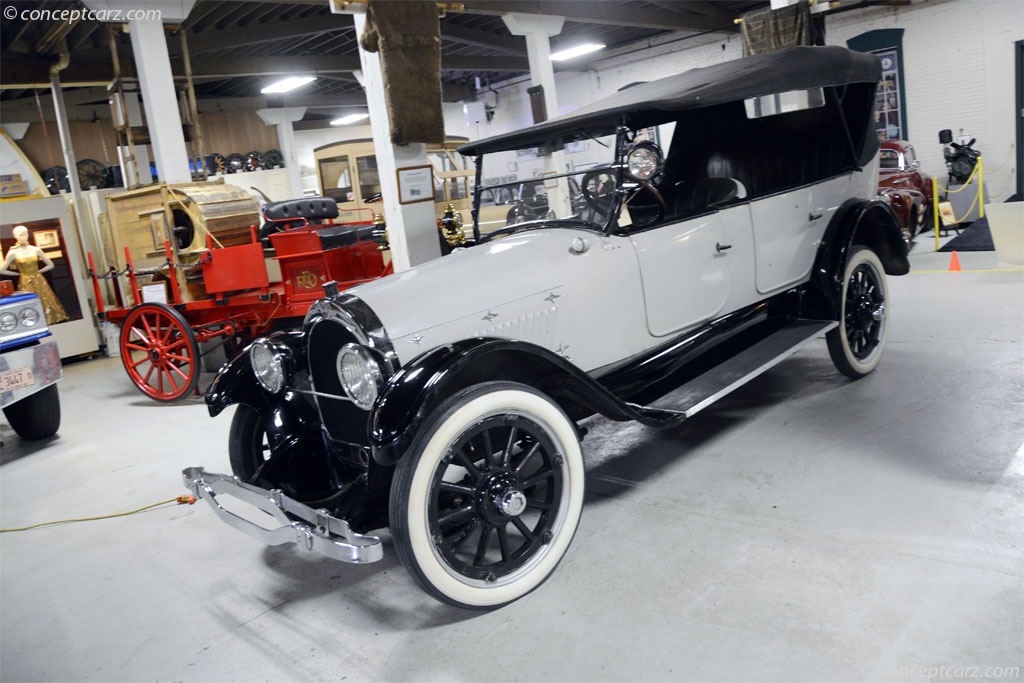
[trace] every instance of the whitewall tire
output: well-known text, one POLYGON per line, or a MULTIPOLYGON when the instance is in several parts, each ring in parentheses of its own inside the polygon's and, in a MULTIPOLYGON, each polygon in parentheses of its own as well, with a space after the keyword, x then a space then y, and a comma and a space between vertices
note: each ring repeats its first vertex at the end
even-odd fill
POLYGON ((826 338, 831 358, 837 369, 844 374, 855 379, 865 376, 877 367, 885 347, 887 335, 887 319, 889 312, 889 298, 884 268, 876 254, 869 248, 855 245, 850 254, 844 271, 839 326, 829 332, 826 338))
POLYGON ((397 466, 390 499, 390 525, 400 560, 425 590, 441 601, 465 608, 488 609, 507 604, 532 591, 547 579, 565 554, 577 529, 583 503, 584 475, 582 456, 575 425, 551 398, 525 385, 508 382, 488 382, 471 387, 447 399, 425 422, 412 445, 397 466))

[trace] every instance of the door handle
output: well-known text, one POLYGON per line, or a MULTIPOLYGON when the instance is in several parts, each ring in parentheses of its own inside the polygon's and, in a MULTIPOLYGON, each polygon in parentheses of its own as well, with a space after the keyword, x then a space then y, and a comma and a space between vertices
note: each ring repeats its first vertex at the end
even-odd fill
POLYGON ((719 253, 732 248, 732 244, 723 244, 716 242, 716 251, 719 253))
POLYGON ((810 213, 809 216, 809 221, 814 221, 818 220, 822 218, 823 214, 818 214, 810 213))

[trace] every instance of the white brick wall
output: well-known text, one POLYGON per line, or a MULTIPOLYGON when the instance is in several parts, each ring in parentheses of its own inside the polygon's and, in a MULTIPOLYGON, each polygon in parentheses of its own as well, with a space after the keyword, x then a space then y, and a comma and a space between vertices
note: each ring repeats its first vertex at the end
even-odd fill
MULTIPOLYGON (((827 43, 844 45, 849 38, 874 29, 904 28, 903 52, 909 140, 916 146, 924 170, 945 182, 946 174, 937 132, 945 127, 977 138, 976 147, 984 153, 988 194, 997 202, 1016 191, 1016 163, 1014 117, 1014 41, 1024 39, 1024 2, 1017 0, 919 0, 909 7, 872 7, 840 13, 826 18, 827 43)), ((656 46, 636 45, 636 52, 592 62, 588 72, 557 72, 559 113, 566 113, 611 93, 629 82, 652 80, 692 68, 737 58, 742 54, 740 36, 708 35, 656 46)), ((499 88, 501 102, 492 122, 467 128, 459 106, 446 108, 447 132, 478 139, 532 124, 526 82, 499 88)))

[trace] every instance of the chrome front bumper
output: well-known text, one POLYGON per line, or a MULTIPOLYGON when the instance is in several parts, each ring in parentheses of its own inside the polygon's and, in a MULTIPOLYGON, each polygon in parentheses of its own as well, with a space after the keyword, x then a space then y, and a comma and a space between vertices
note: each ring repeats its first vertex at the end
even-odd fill
POLYGON ((196 498, 206 500, 224 522, 268 545, 281 545, 293 543, 308 552, 316 552, 340 561, 363 564, 381 560, 384 555, 380 537, 360 535, 352 531, 346 521, 332 516, 324 509, 314 509, 290 498, 277 489, 269 491, 243 482, 234 476, 208 472, 202 467, 191 467, 183 470, 183 482, 196 498), (272 529, 263 527, 224 508, 217 499, 218 495, 231 496, 267 513, 283 525, 272 529), (295 516, 307 522, 295 521, 295 516))

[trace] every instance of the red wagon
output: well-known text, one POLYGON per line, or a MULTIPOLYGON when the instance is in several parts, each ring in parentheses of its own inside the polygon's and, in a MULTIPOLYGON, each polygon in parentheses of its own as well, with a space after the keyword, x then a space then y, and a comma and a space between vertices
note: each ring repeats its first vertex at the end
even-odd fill
POLYGON ((175 401, 197 391, 202 355, 224 345, 230 354, 265 331, 298 325, 312 303, 324 296, 324 283, 334 281, 341 290, 394 272, 386 253, 383 220, 336 224, 337 205, 332 199, 314 198, 271 203, 263 208, 263 227, 249 226, 249 238, 227 247, 218 243, 214 235, 206 234, 206 246, 193 261, 182 263, 173 240, 164 239, 165 264, 153 268, 135 269, 129 245, 124 245, 125 269, 100 276, 96 272, 92 253, 88 257, 101 319, 120 324, 119 351, 126 372, 137 388, 149 397, 162 402, 175 401), (119 300, 132 299, 115 308, 104 307, 100 279, 113 279, 119 300), (158 298, 167 298, 166 302, 147 300, 139 275, 156 277, 158 298))

